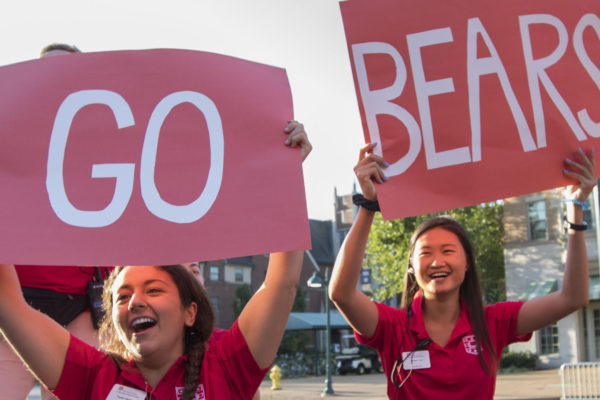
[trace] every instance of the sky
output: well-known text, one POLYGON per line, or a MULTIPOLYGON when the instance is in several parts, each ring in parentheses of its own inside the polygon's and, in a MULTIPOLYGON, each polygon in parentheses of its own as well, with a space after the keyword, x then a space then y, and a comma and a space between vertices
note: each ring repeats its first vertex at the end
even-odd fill
POLYGON ((303 165, 309 218, 326 220, 334 218, 334 187, 340 195, 350 193, 355 181, 353 169, 364 141, 338 0, 166 0, 110 0, 96 1, 80 0, 32 1, 2 1, 0 8, 0 66, 37 58, 41 49, 46 45, 55 42, 74 44, 85 52, 136 49, 167 48, 199 50, 229 55, 286 69, 292 91, 295 118, 304 124, 314 149, 303 165))

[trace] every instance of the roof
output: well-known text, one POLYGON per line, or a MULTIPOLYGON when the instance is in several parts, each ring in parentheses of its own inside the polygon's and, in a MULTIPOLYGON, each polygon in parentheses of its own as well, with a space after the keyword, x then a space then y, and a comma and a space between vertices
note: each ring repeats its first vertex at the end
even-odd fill
POLYGON ((333 236, 332 232, 333 226, 332 221, 323 221, 310 219, 309 222, 312 246, 311 253, 317 262, 317 263, 322 264, 333 265, 335 261, 335 258, 333 242, 333 236))
POLYGON ((548 294, 557 290, 558 288, 558 283, 556 279, 540 282, 534 281, 530 283, 524 293, 519 296, 518 300, 528 300, 536 298, 548 294))
MULTIPOLYGON (((553 292, 558 290, 558 281, 555 279, 542 282, 531 282, 526 290, 519 298, 519 300, 527 300, 539 297, 553 292)), ((589 300, 600 300, 600 277, 594 277, 589 279, 589 300)))
POLYGON ((253 256, 246 256, 244 257, 230 258, 226 259, 226 264, 243 265, 250 266, 254 266, 253 256))
MULTIPOLYGON (((286 331, 299 330, 321 330, 326 328, 326 313, 314 313, 292 312, 289 317, 286 327, 286 331)), ((342 328, 351 329, 349 325, 340 313, 336 311, 332 311, 330 314, 330 327, 338 329, 342 328)))

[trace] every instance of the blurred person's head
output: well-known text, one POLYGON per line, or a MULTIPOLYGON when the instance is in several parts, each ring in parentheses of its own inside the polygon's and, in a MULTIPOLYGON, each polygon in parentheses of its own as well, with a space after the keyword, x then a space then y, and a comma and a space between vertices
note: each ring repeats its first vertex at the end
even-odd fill
POLYGON ((46 46, 41 50, 40 54, 40 58, 57 55, 69 53, 80 53, 81 51, 75 46, 62 43, 53 43, 46 46))
POLYGON ((181 265, 188 269, 196 278, 201 285, 204 286, 205 282, 200 266, 198 262, 193 262, 189 263, 182 263, 181 265))

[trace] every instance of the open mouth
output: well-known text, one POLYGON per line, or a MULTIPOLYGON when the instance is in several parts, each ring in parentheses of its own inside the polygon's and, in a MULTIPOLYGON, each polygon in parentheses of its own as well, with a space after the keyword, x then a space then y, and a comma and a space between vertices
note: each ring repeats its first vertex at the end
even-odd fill
POLYGON ((435 280, 436 279, 441 279, 445 278, 450 274, 446 272, 437 272, 435 273, 430 275, 430 278, 435 280))
POLYGON ((148 317, 141 317, 136 319, 129 325, 134 333, 139 333, 151 328, 156 325, 156 321, 148 317))

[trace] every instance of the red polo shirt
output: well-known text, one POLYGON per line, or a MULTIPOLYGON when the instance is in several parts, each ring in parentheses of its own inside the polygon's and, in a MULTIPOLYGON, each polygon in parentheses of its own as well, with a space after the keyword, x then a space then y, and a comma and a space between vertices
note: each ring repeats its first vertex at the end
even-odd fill
MULTIPOLYGON (((184 384, 184 357, 180 357, 171 367, 155 388, 148 386, 133 361, 118 368, 109 356, 71 336, 71 339, 64 366, 57 388, 53 391, 60 400, 105 400, 114 387, 118 388, 122 386, 139 390, 148 394, 147 400, 181 400, 184 384)), ((236 321, 228 332, 213 346, 207 349, 204 355, 195 400, 251 399, 269 369, 261 370, 255 361, 239 328, 236 321)))
MULTIPOLYGON (((358 342, 375 348, 379 353, 385 374, 388 378, 388 398, 393 399, 439 399, 452 400, 493 399, 495 388, 496 373, 498 364, 490 365, 493 374, 487 375, 480 365, 472 329, 468 317, 467 307, 461 298, 461 313, 450 340, 444 348, 432 341, 421 354, 421 362, 416 362, 411 374, 400 389, 396 388, 389 379, 394 364, 402 352, 409 352, 416 348, 417 343, 428 337, 422 314, 422 297, 418 293, 413 300, 410 327, 407 327, 407 312, 378 303, 379 319, 375 334, 371 339, 363 337, 356 332, 358 342), (427 363, 429 359, 430 367, 426 367, 427 363)), ((531 334, 516 336, 516 326, 518 313, 523 302, 504 302, 485 307, 485 316, 492 343, 499 361, 504 346, 519 341, 526 341, 531 338, 531 334)), ((395 377, 398 384, 411 371, 396 368, 400 375, 395 377)))
MULTIPOLYGON (((67 294, 82 296, 86 295, 87 283, 94 277, 95 271, 94 267, 57 266, 15 265, 21 286, 25 287, 45 289, 67 294)), ((101 267, 104 278, 113 267, 101 267)))

